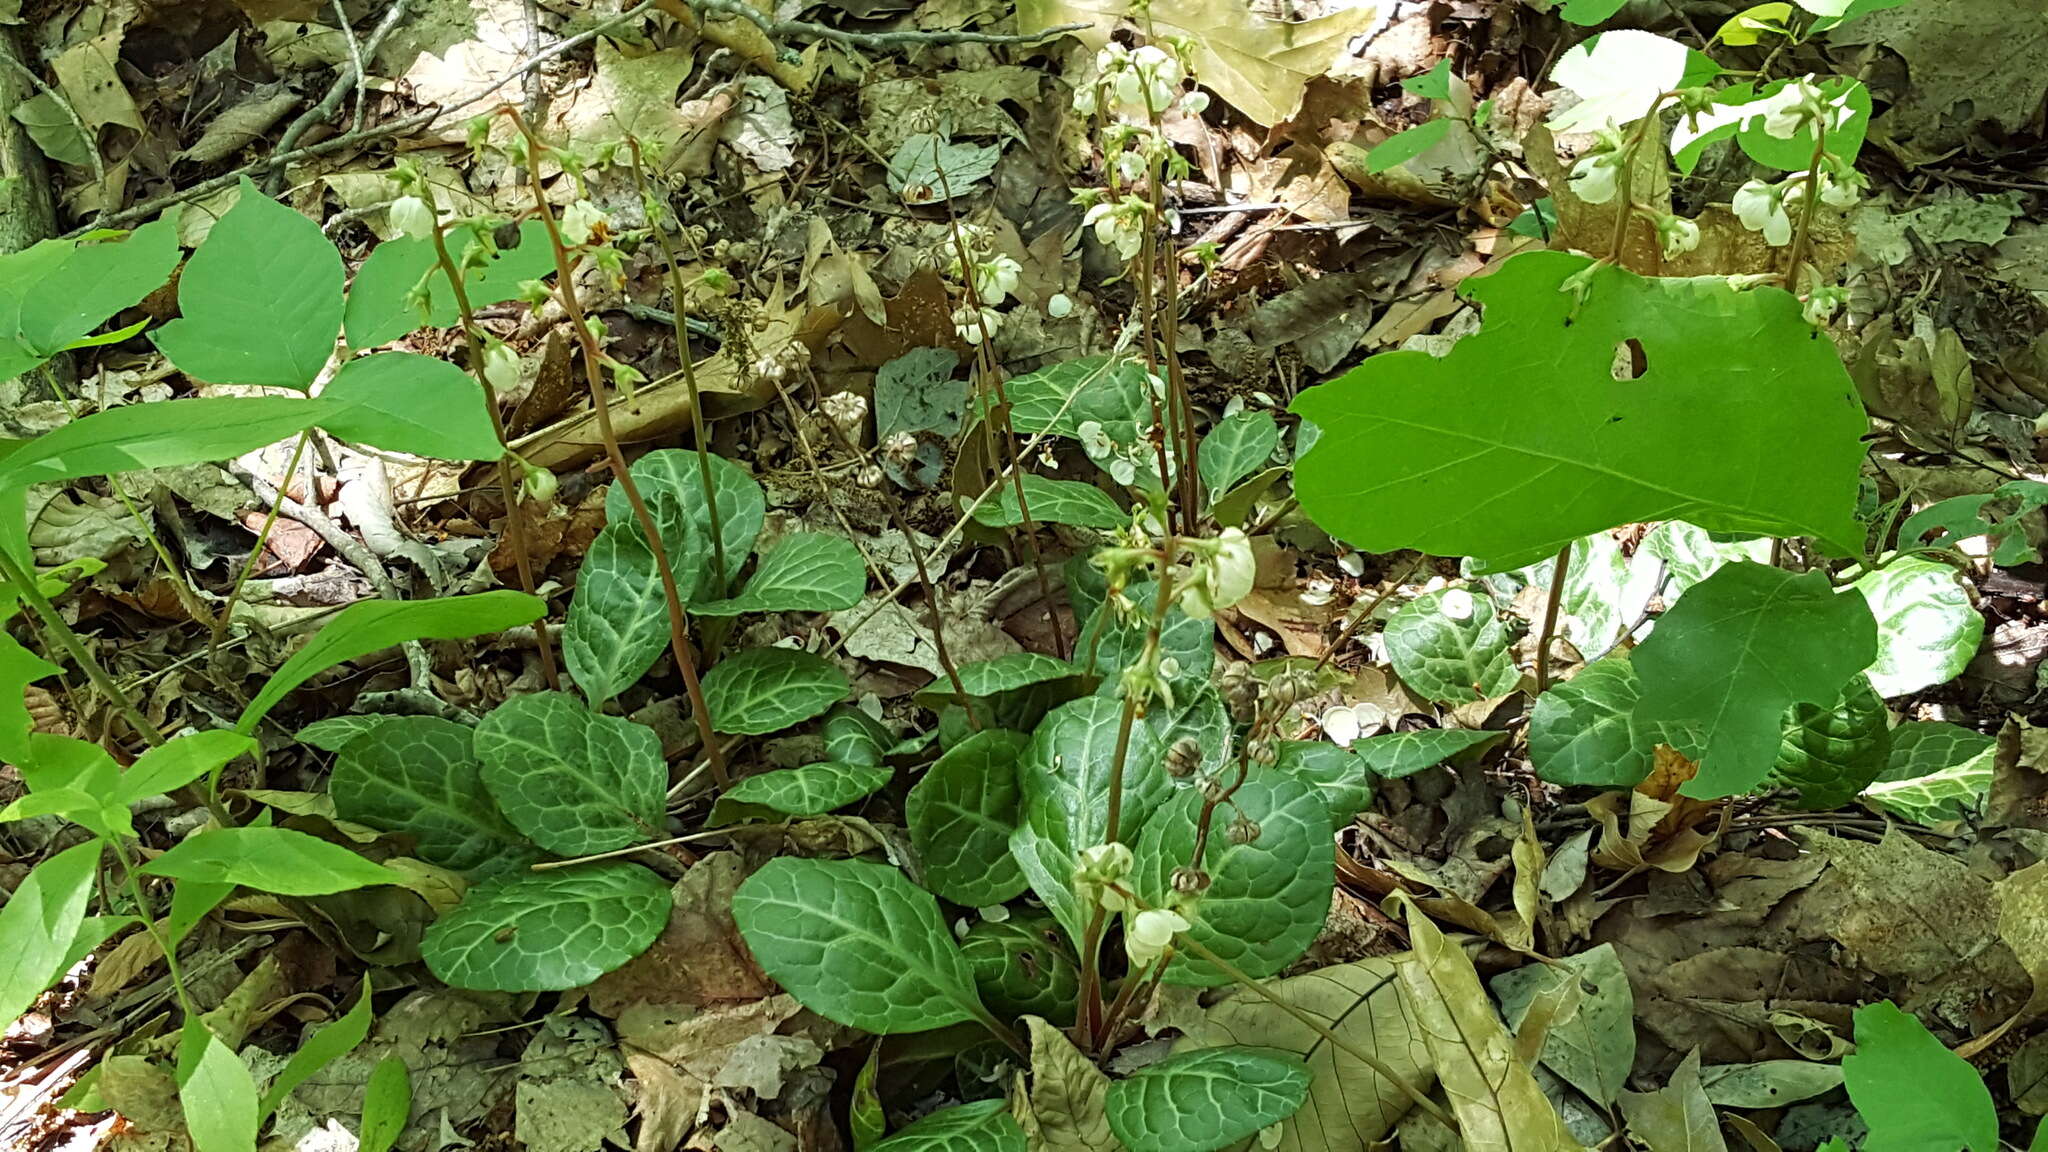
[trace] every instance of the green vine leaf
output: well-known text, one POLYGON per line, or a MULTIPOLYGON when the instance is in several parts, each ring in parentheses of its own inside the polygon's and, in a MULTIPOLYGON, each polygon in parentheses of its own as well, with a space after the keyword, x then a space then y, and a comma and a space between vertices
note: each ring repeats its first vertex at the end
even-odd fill
POLYGON ((451 460, 496 460, 504 451, 478 385, 470 375, 447 361, 410 353, 390 352, 349 360, 323 390, 320 400, 331 409, 321 417, 321 426, 334 436, 390 451, 451 460))
POLYGON ((935 899, 888 865, 852 860, 818 860, 783 857, 770 861, 741 885, 733 897, 733 916, 757 963, 803 1005, 836 1022, 878 1034, 918 1032, 987 1016, 974 988, 973 975, 945 923, 935 899))
POLYGON ((535 854, 487 798, 481 765, 473 751, 473 730, 440 717, 389 717, 348 741, 338 756, 328 784, 338 818, 411 837, 421 860, 459 872, 488 876, 530 864, 535 854))
POLYGON ((302 832, 272 827, 212 828, 189 837, 139 869, 142 873, 193 883, 235 885, 284 896, 315 896, 400 882, 397 875, 351 851, 302 832))
POLYGON ((670 620, 654 557, 641 533, 630 523, 611 523, 601 530, 584 556, 562 634, 563 655, 571 675, 593 707, 600 707, 637 682, 669 646, 670 620))
POLYGON ((255 385, 307 389, 333 354, 342 325, 344 267, 339 253, 313 221, 264 194, 244 176, 239 197, 187 263, 178 283, 181 316, 151 334, 159 349, 186 375, 209 383, 255 385))
MULTIPOLYGON (((1032 521, 1103 530, 1127 526, 1131 520, 1131 513, 1124 511, 1102 488, 1078 481, 1054 480, 1032 474, 1024 474, 1021 483, 1032 521)), ((999 484, 993 498, 976 505, 973 515, 977 523, 1000 528, 1014 527, 1025 523, 1018 500, 1016 482, 1006 481, 999 484)))
POLYGON ((1383 779, 1400 779, 1435 766, 1460 753, 1501 738, 1503 733, 1495 731, 1452 729, 1429 729, 1379 735, 1355 740, 1349 748, 1373 776, 1383 779))
POLYGON ((1017 819, 1019 791, 1016 763, 1027 742, 1022 734, 992 729, 979 732, 946 752, 911 789, 906 800, 905 819, 911 839, 924 866, 926 884, 943 899, 969 907, 985 907, 1003 903, 1022 893, 1028 885, 1007 847, 1017 819))
POLYGON ((1169 1057, 1108 1086, 1107 1113, 1111 1129, 1127 1147, 1152 1152, 1217 1152, 1293 1115, 1305 1100, 1310 1078, 1300 1059, 1273 1050, 1219 1046, 1169 1057))
POLYGON ((510 699, 485 716, 473 734, 474 753, 482 766, 482 779, 511 825, 545 850, 569 858, 610 851, 656 838, 664 826, 667 776, 659 738, 651 729, 623 718, 593 713, 564 693, 542 692, 510 699))
POLYGON ((820 714, 847 695, 851 682, 833 662, 812 653, 786 648, 749 649, 724 659, 703 676, 702 688, 714 730, 722 733, 761 734, 777 731, 820 714))
MULTIPOLYGON (((371 348, 400 338, 423 326, 448 329, 459 322, 459 311, 446 277, 439 271, 432 240, 401 236, 378 244, 358 269, 350 286, 344 312, 348 342, 355 348, 371 348), (427 306, 425 314, 407 302, 417 287, 424 290, 427 306)), ((497 254, 463 271, 464 288, 473 309, 518 298, 522 281, 546 279, 556 271, 546 225, 537 219, 520 225, 518 246, 498 249, 497 254)), ((444 239, 459 268, 469 247, 478 241, 478 228, 470 223, 452 227, 444 239)))
POLYGON ((1402 606, 1386 624, 1384 634, 1390 661, 1403 682, 1426 698, 1439 703, 1459 703, 1507 695, 1520 680, 1510 651, 1508 630, 1487 597, 1458 587, 1429 592, 1402 606))
POLYGON ((1008 1101, 998 1098, 949 1107, 926 1116, 872 1147, 868 1152, 1026 1152, 1027 1145, 1024 1131, 1008 1110, 1008 1101))
POLYGON ((1905 722, 1892 729, 1890 752, 1885 770, 1862 795, 1865 803, 1925 825, 1939 824, 1978 810, 1988 793, 1993 779, 1996 741, 1989 736, 1944 722, 1905 722))
POLYGON ((1847 686, 1831 708, 1802 702, 1786 711, 1781 746, 1770 776, 1774 784, 1797 789, 1801 809, 1828 810, 1849 802, 1885 770, 1890 747, 1889 713, 1867 677, 1858 675, 1847 686))
POLYGON ((0 381, 13 379, 83 339, 120 311, 133 305, 166 282, 180 259, 174 213, 125 235, 95 232, 77 241, 45 239, 22 251, 0 256, 0 381))
POLYGON ((819 612, 851 608, 860 602, 866 583, 866 571, 858 548, 849 539, 831 534, 806 532, 789 535, 765 555, 741 594, 730 599, 707 601, 689 606, 693 614, 712 617, 728 617, 750 612, 819 612))
POLYGON ((886 785, 894 774, 889 768, 845 763, 823 762, 800 767, 757 773, 734 783, 716 800, 707 822, 712 827, 749 819, 771 819, 778 816, 811 817, 821 816, 865 798, 886 785))
POLYGON ((1869 669, 1869 678, 1880 696, 1891 698, 1941 684, 1961 674, 1975 655, 1984 633, 1984 620, 1953 567, 1927 558, 1907 557, 1856 579, 1853 587, 1865 598, 1878 622, 1878 656, 1869 669))
POLYGON ((1777 288, 1736 289, 1721 278, 1647 278, 1573 254, 1531 251, 1461 289, 1485 306, 1483 327, 1439 359, 1423 351, 1384 352, 1333 383, 1306 390, 1292 409, 1321 427, 1323 435, 1297 465, 1295 485, 1305 511, 1325 530, 1369 552, 1413 548, 1437 555, 1468 555, 1493 570, 1537 562, 1575 539, 1629 522, 1682 519, 1716 530, 1820 538, 1846 554, 1863 538, 1852 516, 1867 423, 1858 395, 1831 344, 1816 338, 1795 297, 1777 288), (1614 379, 1615 349, 1632 341, 1646 353, 1648 368, 1639 379, 1614 379), (1772 483, 1755 482, 1767 461, 1772 483))
MULTIPOLYGON (((1217 806, 1201 864, 1213 883, 1188 915, 1193 924, 1187 934, 1255 979, 1273 975, 1300 957, 1314 941, 1326 920, 1334 874, 1334 852, 1326 801, 1314 787, 1290 776, 1275 774, 1248 779, 1226 802, 1217 806), (1257 838, 1241 845, 1230 830, 1240 817, 1257 825, 1257 838)), ((1195 858, 1196 823, 1205 801, 1197 791, 1180 790, 1146 821, 1135 848, 1134 887, 1149 906, 1165 906, 1173 902, 1172 873, 1195 858)), ((1230 984, 1231 976, 1191 952, 1177 956, 1164 977, 1168 983, 1207 986, 1230 984)))
POLYGON ((1796 574, 1748 562, 1726 565, 1686 593, 1631 656, 1641 693, 1633 717, 1638 726, 1661 725, 1684 743, 1673 747, 1700 763, 1699 773, 1680 789, 1686 795, 1707 800, 1747 792, 1766 778, 1776 758, 1784 711, 1798 702, 1832 707, 1844 685, 1876 659, 1877 626, 1861 597, 1834 594, 1823 572, 1796 574))
POLYGON ((544 872, 527 872, 491 880, 470 891, 455 909, 442 915, 426 932, 420 951, 436 977, 454 987, 482 991, 549 991, 579 987, 626 963, 650 946, 668 921, 671 903, 668 883, 639 864, 603 862, 544 872))

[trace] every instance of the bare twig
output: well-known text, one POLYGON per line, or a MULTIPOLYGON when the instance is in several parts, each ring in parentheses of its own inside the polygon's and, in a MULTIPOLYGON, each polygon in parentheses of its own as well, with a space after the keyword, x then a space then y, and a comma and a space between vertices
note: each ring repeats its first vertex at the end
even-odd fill
MULTIPOLYGON (((313 125, 324 121, 337 112, 351 88, 357 93, 357 102, 350 134, 361 133, 367 102, 367 82, 366 71, 369 62, 406 12, 410 0, 394 0, 367 41, 358 41, 341 7, 340 0, 334 0, 340 27, 350 46, 352 69, 338 72, 321 99, 295 119, 279 138, 276 152, 287 153, 295 148, 299 140, 313 125)), ((281 174, 283 166, 272 164, 272 175, 281 174)))
MULTIPOLYGON (((43 81, 35 72, 6 52, 0 52, 0 62, 10 67, 41 95, 47 97, 56 105, 80 136, 86 148, 96 185, 104 190, 107 176, 95 133, 88 128, 73 106, 63 95, 43 81)), ((104 217, 103 209, 100 216, 104 217)))

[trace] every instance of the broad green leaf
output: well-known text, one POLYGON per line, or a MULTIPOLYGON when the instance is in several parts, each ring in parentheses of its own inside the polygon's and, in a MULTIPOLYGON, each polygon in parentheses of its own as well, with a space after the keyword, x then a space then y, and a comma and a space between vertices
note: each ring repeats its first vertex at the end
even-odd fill
POLYGON ((1029 437, 1046 431, 1069 438, 1078 438, 1080 425, 1091 422, 1101 424, 1110 437, 1122 444, 1135 438, 1136 428, 1151 423, 1151 405, 1146 393, 1146 373, 1137 360, 1092 356, 1054 364, 1005 382, 1003 393, 1011 405, 1010 420, 1015 433, 1029 437))
POLYGON ((1200 442, 1197 456, 1198 472, 1207 490, 1212 505, 1239 482, 1264 466, 1271 457, 1279 438, 1278 424, 1271 412, 1260 410, 1239 413, 1218 422, 1200 442))
POLYGON ((703 676, 702 687, 714 730, 723 733, 760 734, 778 731, 816 716, 846 696, 851 684, 837 665, 818 655, 793 649, 772 647, 742 651, 724 659, 703 676))
POLYGON ((1631 656, 1641 693, 1633 715, 1637 726, 1662 725, 1685 743, 1675 748, 1701 764, 1698 774, 1680 789, 1688 796, 1714 798, 1746 792, 1764 780, 1775 760, 1785 710, 1798 702, 1832 707, 1844 686, 1877 657, 1876 624, 1860 597, 1834 595, 1823 572, 1795 574, 1753 563, 1729 564, 1686 593, 1631 656))
POLYGON ((208 383, 308 388, 332 355, 342 326, 344 269, 340 255, 312 220, 266 196, 244 176, 238 201, 215 225, 184 268, 178 284, 181 316, 152 333, 156 344, 184 374, 208 383))
POLYGON ((593 713, 565 693, 545 692, 510 699, 485 716, 474 732, 474 755, 482 763, 481 777, 511 825, 547 851, 570 857, 606 852, 659 837, 664 826, 668 777, 659 737, 649 728, 626 719, 593 713))
POLYGON ((317 721, 302 728, 297 732, 295 738, 299 743, 333 753, 338 752, 353 739, 393 718, 385 715, 367 714, 348 714, 317 721))
MULTIPOLYGON (((1037 522, 1106 530, 1127 526, 1132 518, 1102 488, 1078 481, 1055 480, 1026 473, 1020 479, 1031 520, 1037 522)), ((1024 523, 1017 495, 1018 480, 1002 481, 992 498, 975 507, 973 515, 977 522, 994 527, 1014 527, 1024 523)))
POLYGON ((250 1070, 234 1050, 217 1038, 198 1017, 190 1017, 183 1030, 179 1056, 179 1102, 195 1152, 254 1152, 261 1120, 258 1091, 250 1070))
POLYGON ((1977 810, 1988 793, 1993 779, 1996 742, 1992 737, 1951 724, 1940 722, 1907 722, 1892 728, 1890 752, 1884 772, 1861 795, 1867 804, 1928 826, 1955 819, 1977 810))
POLYGON ((850 608, 859 603, 866 584, 866 571, 858 548, 848 539, 833 534, 805 532, 787 536, 765 555, 739 596, 723 600, 707 601, 690 605, 692 614, 716 617, 734 616, 748 612, 818 612, 850 608))
POLYGON ((1702 1070, 1701 1083, 1708 1100, 1718 1107, 1744 1109, 1780 1108, 1829 1092, 1843 1084, 1844 1077, 1840 1066, 1804 1060, 1782 1059, 1743 1064, 1709 1066, 1702 1070))
MULTIPOLYGON (((1075 663, 1103 679, 1099 692, 1119 692, 1117 673, 1142 656, 1157 585, 1148 583, 1127 588, 1126 596, 1137 608, 1130 620, 1119 615, 1113 602, 1099 607, 1083 630, 1075 652, 1075 663)), ((1176 692, 1206 683, 1214 660, 1214 620, 1190 617, 1176 605, 1169 607, 1160 638, 1160 658, 1173 661, 1172 674, 1161 675, 1176 692)))
POLYGON ((37 680, 58 673, 61 669, 27 649, 4 630, 0 630, 0 761, 17 762, 24 759, 33 725, 24 697, 25 689, 37 680))
POLYGON ((1665 1086, 1653 1092, 1621 1092, 1619 1103, 1631 1136, 1653 1152, 1726 1152, 1726 1146, 1715 1111, 1702 1086, 1699 1049, 1688 1052, 1665 1086))
POLYGON ((1706 530, 1682 521, 1670 521, 1657 526, 1644 539, 1642 548, 1665 562, 1668 580, 1677 594, 1706 579, 1726 563, 1745 560, 1766 564, 1771 550, 1770 540, 1761 538, 1725 541, 1717 541, 1706 530))
POLYGON ((1952 567, 1930 559, 1909 556, 1863 576, 1852 585, 1868 603, 1878 623, 1878 656, 1868 671, 1872 683, 1881 697, 1895 697, 1947 682, 1960 674, 1974 656, 1983 636, 1984 620, 1952 567))
POLYGON ((1573 23, 1587 26, 1596 25, 1610 18, 1626 4, 1627 0, 1568 0, 1557 10, 1563 18, 1573 23))
POLYGON ((768 819, 776 816, 811 817, 822 816, 867 797, 887 784, 894 774, 889 768, 845 763, 822 762, 796 768, 767 771, 748 776, 725 790, 715 803, 707 823, 716 826, 746 819, 768 819))
POLYGON ((526 865, 535 854, 488 798, 471 728, 439 717, 395 716, 350 740, 337 757, 328 786, 339 818, 412 838, 419 858, 450 870, 486 875, 526 865))
POLYGON ((927 886, 949 901, 973 908, 1004 903, 1025 891, 1026 880, 1009 853, 1008 842, 1017 822, 1019 790, 1016 765, 1027 739, 1018 733, 992 729, 979 732, 947 751, 911 789, 906 800, 905 823, 923 866, 927 886))
MULTIPOLYGON (((1804 172, 1814 155, 1814 135, 1810 123, 1788 140, 1768 134, 1763 120, 1769 109, 1763 102, 1793 82, 1790 78, 1769 83, 1759 90, 1753 83, 1734 84, 1720 90, 1709 108, 1681 116, 1669 144, 1679 171, 1690 175, 1711 143, 1734 136, 1743 152, 1760 164, 1788 172, 1804 172)), ((1852 162, 1863 144, 1871 119, 1871 97, 1866 87, 1851 78, 1838 76, 1822 79, 1817 84, 1829 103, 1843 102, 1849 114, 1827 130, 1828 150, 1852 162)))
POLYGON ((853 860, 817 860, 782 857, 769 862, 745 881, 733 896, 733 916, 754 958, 768 974, 808 1008, 838 1023, 879 1034, 923 1031, 986 1016, 975 991, 972 973, 945 923, 935 899, 889 865, 853 860))
POLYGON ((997 1098, 945 1108, 926 1116, 872 1147, 871 1152, 1027 1152, 1025 1132, 1008 1110, 1008 1100, 997 1098))
POLYGON ((1608 658, 1582 668, 1569 680, 1554 685, 1537 698, 1532 708, 1528 731, 1528 750, 1531 763, 1542 779, 1561 786, 1586 785, 1610 788, 1632 788, 1650 774, 1657 740, 1648 728, 1636 726, 1633 717, 1639 694, 1634 669, 1626 659, 1608 658))
POLYGON ((827 759, 840 763, 874 766, 882 763, 885 751, 896 741, 893 734, 877 720, 855 706, 841 705, 831 711, 821 727, 827 759))
POLYGON ((1402 606, 1385 625, 1384 636, 1390 661, 1403 682, 1429 700, 1446 703, 1459 703, 1507 695, 1520 679, 1510 651, 1508 630, 1487 597, 1459 587, 1429 592, 1402 606))
POLYGON ((12 1022, 33 1005, 38 996, 63 975, 68 951, 84 920, 86 908, 94 892, 94 879, 102 845, 96 839, 62 851, 34 867, 0 908, 0 1019, 12 1022))
POLYGON ((1588 951, 1558 958, 1558 967, 1540 963, 1526 965, 1494 977, 1490 984, 1511 1027, 1519 1030, 1535 999, 1566 980, 1576 980, 1582 997, 1570 1018, 1551 1022, 1539 1057, 1559 1077, 1605 1108, 1612 1105, 1625 1089, 1635 1056, 1634 999, 1629 981, 1612 944, 1603 944, 1588 951))
POLYGON ((256 751, 256 742, 248 736, 233 731, 215 730, 182 735, 146 751, 122 774, 119 789, 112 802, 127 804, 171 792, 219 769, 238 757, 256 751))
POLYGON ((1229 1147, 1294 1114, 1306 1097, 1310 1075, 1298 1058, 1273 1050, 1232 1046, 1203 1049, 1169 1057, 1110 1085, 1106 1102, 1110 1127, 1127 1147, 1152 1152, 1210 1152, 1229 1147))
MULTIPOLYGON (((710 456, 711 483, 718 511, 726 568, 722 576, 714 571, 709 505, 704 496, 704 482, 697 453, 684 449, 660 449, 646 453, 632 464, 630 470, 659 532, 685 604, 721 597, 737 580, 765 520, 765 495, 759 483, 744 468, 718 456, 710 456)), ((607 525, 639 526, 622 486, 615 483, 606 494, 607 525)))
POLYGON ((469 374, 449 362, 412 353, 390 352, 349 360, 326 386, 319 398, 326 409, 319 422, 330 435, 389 451, 450 460, 496 460, 504 451, 488 411, 481 386, 469 374))
POLYGON ((638 529, 630 523, 611 523, 601 530, 584 556, 562 634, 563 655, 570 673, 593 707, 600 707, 637 682, 671 644, 670 619, 654 556, 638 529))
POLYGON ((328 410, 320 401, 267 396, 183 399, 117 407, 80 418, 33 439, 0 459, 0 486, 13 487, 106 474, 159 469, 232 458, 298 434, 316 423, 328 410))
POLYGON ((1848 553, 1862 537, 1852 515, 1867 422, 1855 390, 1832 347, 1814 337, 1795 297, 1776 288, 1734 289, 1723 278, 1648 278, 1559 251, 1512 256, 1493 275, 1468 281, 1463 290, 1485 305, 1484 326, 1440 359, 1420 350, 1382 353, 1337 381, 1303 392, 1293 409, 1322 427, 1322 436, 1296 466, 1296 489, 1306 512, 1326 531, 1372 553, 1413 547, 1436 555, 1468 555, 1494 570, 1534 563, 1572 540, 1628 522, 1681 518, 1713 530, 1816 536, 1848 553), (1614 379, 1615 348, 1632 340, 1646 352, 1648 368, 1640 379, 1614 379))
POLYGON ((313 1034, 293 1054, 282 1069, 264 1090, 258 1110, 259 1117, 268 1118, 294 1089, 339 1057, 352 1050, 365 1039, 374 1018, 371 983, 366 973, 353 1008, 313 1034))
POLYGON ((1459 753, 1500 738, 1503 734, 1495 731, 1452 729, 1432 729, 1376 735, 1354 741, 1349 749, 1375 777, 1386 779, 1403 778, 1437 765, 1459 753))
POLYGON ((1826 810, 1844 805, 1882 774, 1886 766, 1890 745, 1889 716, 1882 699, 1873 690, 1867 677, 1859 676, 1852 680, 1831 708, 1801 702, 1786 711, 1780 749, 1772 771, 1772 783, 1798 790, 1798 807, 1811 810, 1826 810))
POLYGON ((642 866, 621 862, 605 862, 497 878, 469 891, 456 909, 444 914, 427 930, 420 949, 433 974, 453 987, 484 991, 548 991, 579 987, 635 958, 654 941, 668 921, 671 903, 667 882, 642 866))
POLYGON ((1079 995, 1079 968, 1056 923, 1045 917, 1022 917, 1000 922, 983 920, 976 923, 961 937, 961 948, 974 974, 983 1002, 1005 1019, 1033 1015, 1063 1025, 1073 1022, 1079 995))
POLYGON ((1913 1017, 1886 1001, 1857 1008, 1854 1019, 1855 1053, 1842 1059, 1842 1068, 1849 1097, 1870 1131, 1862 1146, 1865 1152, 1919 1152, 1966 1147, 1973 1152, 1998 1152, 2000 1125, 1992 1097, 1976 1070, 1963 1058, 1953 1053, 1913 1017))
MULTIPOLYGON (((1189 936, 1254 978, 1272 976, 1299 958, 1315 940, 1327 918, 1334 875, 1334 853, 1326 802, 1315 787, 1289 776, 1274 774, 1250 778, 1216 809, 1201 864, 1213 884, 1190 913, 1189 936), (1240 817, 1257 825, 1257 838, 1241 845, 1230 831, 1240 817)), ((1139 895, 1151 906, 1165 906, 1173 900, 1172 872, 1194 860, 1197 820, 1205 802, 1196 790, 1179 790, 1146 821, 1136 843, 1132 883, 1139 895)), ((1165 976, 1168 983, 1213 986, 1231 983, 1229 975, 1190 952, 1176 957, 1165 976)))
POLYGON ((1339 829, 1350 825, 1358 814, 1371 806, 1374 793, 1374 775, 1351 750, 1326 741, 1285 741, 1276 742, 1276 769, 1303 781, 1321 793, 1333 827, 1339 829))
POLYGON ((181 940, 209 914, 234 892, 234 884, 184 881, 174 884, 170 910, 164 922, 164 933, 174 944, 181 940))
POLYGON ((212 828, 191 836, 141 867, 141 873, 203 884, 231 884, 284 896, 313 896, 399 883, 398 875, 341 847, 302 832, 272 827, 212 828))
POLYGON ((77 241, 44 240, 25 251, 0 257, 0 382, 18 376, 84 338, 123 309, 133 306, 166 282, 180 259, 175 218, 168 216, 125 235, 97 231, 77 241))
MULTIPOLYGON (((1034 732, 1017 764, 1021 819, 1010 840, 1011 852, 1032 888, 1073 940, 1080 941, 1093 911, 1080 904, 1071 886, 1077 853, 1104 841, 1112 773, 1123 707, 1120 701, 1098 695, 1068 702, 1050 713, 1034 732)), ((1162 767, 1163 752, 1150 726, 1133 724, 1124 767, 1119 836, 1133 837, 1173 788, 1162 767)))
POLYGON ((364 600, 345 607, 272 675, 239 718, 235 730, 249 734, 277 702, 308 678, 335 665, 410 640, 466 638, 531 623, 546 613, 546 603, 535 596, 508 590, 493 591, 415 601, 364 600))
POLYGON ((122 792, 119 767, 102 747, 89 741, 46 733, 32 733, 27 739, 27 753, 16 766, 29 792, 0 809, 0 822, 45 815, 59 816, 84 827, 95 835, 108 840, 132 838, 136 835, 128 804, 118 799, 122 792))
MULTIPOLYGON (((355 348, 371 348, 402 337, 423 326, 442 328, 454 327, 460 320, 456 299, 439 267, 431 240, 403 237, 379 243, 357 271, 346 300, 345 318, 348 343, 355 348), (408 301, 416 288, 423 288, 427 307, 424 315, 408 301)), ((486 258, 481 266, 468 268, 463 275, 467 298, 473 310, 518 297, 521 281, 545 279, 556 270, 545 224, 531 219, 519 227, 520 244, 486 258)), ((477 240, 474 225, 460 225, 450 230, 445 239, 451 256, 461 267, 465 250, 477 240)))
POLYGON ((1402 132, 1375 146, 1367 153, 1366 168, 1369 173, 1380 174, 1418 157, 1445 139, 1455 121, 1449 117, 1440 116, 1402 132))
POLYGON ((361 1113, 358 1152, 387 1152, 395 1144, 405 1127, 411 1110, 412 1094, 409 1070, 400 1055, 392 1054, 382 1058, 372 1071, 366 1086, 361 1113))
POLYGON ((882 365, 876 372, 873 388, 877 439, 885 442, 893 433, 929 431, 947 437, 957 434, 968 402, 969 381, 951 379, 960 359, 952 349, 937 347, 915 347, 882 365))
MULTIPOLYGON (((1079 667, 1054 657, 1032 652, 1017 652, 987 660, 960 664, 957 669, 962 687, 969 698, 981 699, 1036 685, 1085 675, 1079 667)), ((956 699, 948 682, 940 680, 918 694, 918 703, 931 707, 956 699)))

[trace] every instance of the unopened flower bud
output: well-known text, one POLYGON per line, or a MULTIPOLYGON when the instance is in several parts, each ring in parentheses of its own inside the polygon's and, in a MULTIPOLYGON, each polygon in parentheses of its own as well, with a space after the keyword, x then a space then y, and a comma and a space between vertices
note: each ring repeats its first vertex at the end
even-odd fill
POLYGON ((510 391, 518 386, 520 373, 520 358, 517 352, 502 342, 492 340, 484 349, 482 359, 482 374, 494 389, 501 393, 510 391))
POLYGON ((1247 664, 1235 663, 1227 666, 1218 678, 1218 687, 1232 719, 1239 723, 1250 723, 1255 717, 1262 687, 1247 664))
POLYGON ((1134 854, 1128 846, 1120 842, 1093 845, 1078 854, 1074 878, 1076 885, 1104 885, 1121 883, 1134 866, 1134 854))
POLYGON ((430 240, 434 236, 435 215, 430 206, 419 196, 402 196, 392 202, 387 215, 391 226, 402 235, 413 239, 430 240))
POLYGON ((1197 786, 1204 800, 1211 803, 1217 803, 1224 799, 1227 792, 1227 787, 1219 777, 1211 775, 1202 777, 1197 786))
POLYGON ((1229 824, 1227 834, 1230 843, 1239 846, 1250 845, 1258 840, 1262 830, 1257 822, 1240 813, 1229 824))
POLYGON ((524 469, 520 489, 522 498, 545 503, 552 500, 557 490, 558 484, 557 476, 550 470, 539 466, 529 465, 524 469))
POLYGON ((1267 692, 1276 706, 1285 709, 1314 694, 1315 684, 1313 674, 1301 669, 1289 669, 1276 674, 1268 684, 1267 692))

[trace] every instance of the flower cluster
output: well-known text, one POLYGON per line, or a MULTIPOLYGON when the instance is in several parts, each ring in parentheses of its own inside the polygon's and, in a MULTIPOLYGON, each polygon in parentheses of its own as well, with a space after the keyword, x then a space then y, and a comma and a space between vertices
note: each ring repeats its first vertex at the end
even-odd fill
POLYGON ((964 267, 958 255, 947 265, 946 274, 955 281, 971 286, 971 295, 953 312, 952 319, 957 335, 969 345, 979 345, 984 338, 993 338, 1003 319, 997 308, 1014 294, 1021 280, 1022 267, 1013 257, 995 251, 993 239, 985 227, 962 222, 959 226, 962 244, 967 250, 968 260, 964 267))
MULTIPOLYGON (((1170 111, 1198 117, 1209 105, 1207 94, 1186 87, 1191 77, 1187 62, 1193 45, 1183 38, 1169 37, 1133 50, 1112 41, 1096 55, 1096 78, 1076 89, 1074 108, 1085 116, 1101 115, 1106 118, 1097 135, 1109 181, 1105 187, 1078 190, 1074 201, 1086 209, 1083 225, 1093 230, 1099 242, 1127 261, 1139 256, 1148 229, 1154 226, 1151 198, 1138 191, 1155 180, 1183 176, 1189 166, 1161 129, 1162 118, 1170 111)), ((1178 224, 1171 211, 1165 223, 1170 229, 1178 224)))

